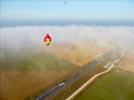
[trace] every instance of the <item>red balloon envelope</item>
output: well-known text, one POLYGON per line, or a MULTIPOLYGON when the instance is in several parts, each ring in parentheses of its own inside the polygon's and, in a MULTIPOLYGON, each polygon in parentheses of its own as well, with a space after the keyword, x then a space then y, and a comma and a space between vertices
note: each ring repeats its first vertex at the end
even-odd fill
POLYGON ((44 41, 46 45, 50 45, 52 40, 51 36, 47 33, 44 38, 44 41))

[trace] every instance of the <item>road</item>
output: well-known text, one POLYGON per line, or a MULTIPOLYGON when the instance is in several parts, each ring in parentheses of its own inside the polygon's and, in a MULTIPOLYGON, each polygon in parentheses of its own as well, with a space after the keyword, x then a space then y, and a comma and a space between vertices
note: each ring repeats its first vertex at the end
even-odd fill
MULTIPOLYGON (((87 64, 79 70, 70 75, 70 77, 60 82, 54 86, 45 91, 39 96, 34 99, 37 100, 45 100, 43 99, 48 100, 52 99, 50 98, 58 94, 62 91, 64 90, 78 80, 82 78, 81 77, 85 75, 86 74, 87 74, 93 70, 98 64, 103 63, 107 64, 108 61, 112 61, 116 59, 117 59, 116 62, 117 62, 120 60, 116 58, 119 58, 120 54, 117 53, 117 54, 113 51, 112 50, 103 55, 95 59, 91 62, 87 64)), ((92 80, 97 77, 99 77, 97 76, 102 74, 101 73, 99 74, 90 79, 90 81, 84 84, 89 84, 91 80, 92 80)), ((68 99, 74 97, 72 96, 67 99, 67 100, 71 100, 72 99, 68 99)), ((111 67, 109 67, 108 71, 111 69, 111 67)), ((83 88, 79 90, 79 91, 83 90, 83 88)), ((75 96, 77 93, 76 91, 75 96)), ((106 73, 107 71, 105 72, 103 73, 106 73)), ((83 86, 84 87, 87 85, 83 86)), ((72 95, 74 95, 73 93, 72 95)))
POLYGON ((114 66, 114 64, 118 63, 123 57, 124 55, 124 53, 122 53, 121 57, 109 65, 109 63, 106 68, 108 68, 108 69, 102 72, 95 75, 90 79, 83 85, 70 96, 65 100, 72 100, 74 98, 88 86, 97 78, 102 75, 109 72, 114 66))

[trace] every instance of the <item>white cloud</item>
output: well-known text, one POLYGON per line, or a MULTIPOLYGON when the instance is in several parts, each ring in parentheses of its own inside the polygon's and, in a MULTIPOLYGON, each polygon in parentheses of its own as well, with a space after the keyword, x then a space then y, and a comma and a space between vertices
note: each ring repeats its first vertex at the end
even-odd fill
POLYGON ((62 43, 82 43, 95 42, 103 46, 104 46, 107 44, 119 44, 123 46, 128 48, 130 47, 134 47, 134 27, 120 26, 85 26, 72 25, 68 26, 30 26, 18 27, 2 28, 0 29, 1 33, 1 48, 7 48, 11 49, 11 51, 21 50, 25 48, 31 48, 36 46, 39 48, 41 48, 45 46, 43 43, 43 38, 47 31, 48 32, 51 34, 51 35, 53 39, 53 47, 55 44, 62 43))

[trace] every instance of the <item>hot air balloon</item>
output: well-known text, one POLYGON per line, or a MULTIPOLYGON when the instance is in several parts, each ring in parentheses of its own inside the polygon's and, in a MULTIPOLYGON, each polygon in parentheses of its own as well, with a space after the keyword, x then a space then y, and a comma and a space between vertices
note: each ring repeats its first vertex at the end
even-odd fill
POLYGON ((50 45, 52 41, 52 39, 48 33, 47 33, 44 38, 44 42, 46 45, 50 45))

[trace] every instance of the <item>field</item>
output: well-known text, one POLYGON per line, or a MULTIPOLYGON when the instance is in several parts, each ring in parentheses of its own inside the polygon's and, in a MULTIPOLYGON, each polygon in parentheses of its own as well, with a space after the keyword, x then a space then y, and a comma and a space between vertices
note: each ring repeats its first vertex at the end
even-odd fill
POLYGON ((122 60, 118 65, 117 67, 123 69, 127 71, 134 72, 134 52, 131 50, 127 50, 125 54, 123 59, 122 60))
POLYGON ((38 93, 43 90, 50 86, 56 82, 63 79, 63 78, 74 70, 78 68, 78 66, 77 66, 59 58, 44 51, 41 51, 37 53, 29 53, 27 54, 23 52, 23 55, 14 55, 8 57, 4 57, 1 61, 1 66, 2 64, 0 71, 1 76, 0 79, 0 91, 1 91, 0 95, 0 99, 3 100, 22 100, 28 97, 38 93))
POLYGON ((83 76, 82 77, 82 78, 75 82, 70 86, 68 87, 59 94, 57 96, 53 97, 53 99, 51 100, 64 100, 68 97, 75 91, 80 87, 86 82, 88 81, 86 80, 88 80, 95 75, 97 74, 95 73, 99 73, 105 70, 103 66, 105 65, 100 64, 99 65, 94 68, 95 69, 89 70, 91 71, 87 74, 83 76))
MULTIPOLYGON (((16 53, 9 53, 9 51, 4 50, 4 55, 1 60, 1 64, 2 66, 0 68, 1 77, 0 84, 0 91, 1 89, 0 99, 5 100, 21 100, 36 96, 44 90, 50 87, 56 83, 57 82, 64 80, 64 78, 74 71, 80 68, 79 63, 80 64, 85 64, 84 60, 86 59, 82 59, 80 63, 78 60, 77 62, 77 58, 80 58, 79 53, 79 52, 83 52, 88 53, 84 51, 81 50, 84 50, 79 47, 76 48, 80 50, 75 51, 77 50, 75 49, 70 49, 66 51, 63 50, 63 47, 61 48, 60 49, 62 53, 54 51, 57 49, 58 51, 59 46, 55 49, 50 47, 48 51, 45 49, 40 50, 35 52, 36 51, 33 52, 29 50, 23 50, 22 52, 16 53), (75 58, 70 60, 69 57, 70 59, 71 58, 72 56, 75 58), (71 62, 75 62, 76 61, 75 65, 71 62), (69 53, 72 52, 72 54, 69 53), (66 54, 66 56, 63 55, 66 54), (68 58, 69 59, 68 61, 67 58, 68 58), (79 55, 74 55, 77 54, 79 55), (66 58, 63 57, 68 57, 66 58)), ((97 56, 105 52, 102 49, 98 47, 100 50, 96 51, 96 54, 91 52, 87 52, 89 53, 88 61, 87 59, 86 62, 88 62, 95 58, 97 56), (92 54, 90 57, 89 54, 90 55, 91 54, 92 54)), ((83 57, 86 57, 86 55, 83 55, 83 57)))
POLYGON ((46 50, 49 50, 47 51, 59 57, 76 65, 81 66, 81 67, 87 63, 88 63, 94 59, 98 56, 101 55, 107 51, 109 50, 107 49, 103 47, 102 47, 94 42, 95 43, 91 43, 89 42, 87 43, 82 43, 84 44, 79 43, 71 44, 71 45, 66 43, 64 44, 57 45, 46 50), (65 46, 66 44, 66 48, 65 46))
MULTIPOLYGON (((9 27, 1 28, 1 42, 0 47, 1 51, 0 60, 0 98, 2 100, 21 100, 26 99, 32 96, 36 96, 46 89, 53 85, 57 82, 61 81, 65 78, 71 73, 72 73, 84 65, 88 63, 98 56, 101 55, 114 46, 111 44, 120 44, 119 42, 127 36, 131 39, 132 35, 133 27, 129 27, 99 26, 84 26, 71 25, 67 26, 39 26, 9 27), (52 43, 50 46, 46 46, 43 41, 44 36, 48 31, 52 37, 52 43)), ((125 63, 127 67, 130 71, 133 65, 126 61, 129 57, 126 56, 122 63, 119 64, 118 67, 127 68, 121 66, 125 63)), ((133 41, 128 43, 133 45, 133 41)), ((134 58, 130 58, 132 63, 134 58)), ((70 93, 74 92, 70 88, 70 93)), ((81 86, 78 83, 77 87, 81 86)), ((122 41, 122 42, 127 44, 126 42, 122 41)), ((84 77, 87 79, 89 77, 84 77)))
POLYGON ((75 100, 133 100, 134 98, 134 73, 131 73, 127 71, 116 69, 114 69, 114 70, 107 74, 101 77, 95 82, 88 87, 88 88, 75 98, 75 100))
POLYGON ((96 100, 132 100, 134 97, 134 80, 134 64, 133 59, 134 61, 134 55, 133 51, 129 49, 125 51, 125 54, 123 58, 115 67, 111 72, 101 77, 93 83, 85 90, 79 95, 74 99, 78 100, 96 100))

